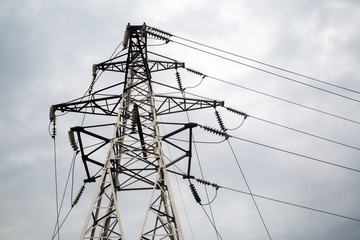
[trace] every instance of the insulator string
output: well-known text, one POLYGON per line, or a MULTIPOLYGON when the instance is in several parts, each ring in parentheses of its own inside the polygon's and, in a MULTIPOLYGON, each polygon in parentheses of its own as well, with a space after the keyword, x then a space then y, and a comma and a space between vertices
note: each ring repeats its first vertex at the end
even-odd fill
POLYGON ((184 91, 185 89, 183 87, 181 79, 180 74, 177 70, 176 68, 175 76, 176 74, 176 78, 178 85, 180 91, 184 91))
POLYGON ((72 204, 72 207, 76 205, 77 205, 77 204, 79 201, 85 189, 85 185, 86 184, 82 185, 79 191, 72 204))
POLYGON ((219 112, 215 109, 215 115, 218 123, 222 131, 225 132, 227 131, 227 128, 226 128, 219 112))
POLYGON ((75 139, 74 132, 73 130, 69 130, 68 133, 69 140, 72 148, 76 153, 78 150, 78 146, 75 139))
POLYGON ((228 134, 224 131, 213 128, 212 127, 199 125, 200 127, 206 131, 207 131, 216 135, 218 135, 223 137, 227 139, 228 137, 229 139, 229 134, 228 134))
POLYGON ((196 202, 201 205, 201 199, 195 187, 190 181, 189 179, 189 186, 192 194, 196 202))

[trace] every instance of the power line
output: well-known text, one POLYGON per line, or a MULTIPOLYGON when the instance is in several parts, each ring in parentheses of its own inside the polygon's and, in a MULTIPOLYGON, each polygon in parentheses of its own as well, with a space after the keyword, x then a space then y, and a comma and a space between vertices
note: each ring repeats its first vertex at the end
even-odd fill
POLYGON ((224 59, 238 64, 254 69, 268 74, 281 78, 300 84, 321 91, 340 97, 360 103, 359 99, 352 98, 338 93, 328 90, 309 84, 296 80, 292 78, 281 75, 267 70, 263 69, 247 64, 243 63, 239 61, 222 56, 218 54, 212 53, 208 51, 198 48, 182 43, 175 41, 171 41, 173 42, 183 46, 191 48, 198 51, 206 53, 210 55, 224 59))
POLYGON ((360 122, 355 120, 354 120, 338 115, 325 111, 321 110, 311 107, 301 104, 282 98, 269 94, 253 89, 234 83, 221 79, 215 77, 209 76, 207 76, 208 78, 227 84, 240 88, 257 93, 268 97, 272 98, 288 103, 304 108, 333 117, 344 120, 350 122, 358 124, 360 124, 360 122))
MULTIPOLYGON (((75 162, 77 154, 78 153, 74 152, 73 156, 69 170, 66 180, 65 186, 63 192, 61 199, 61 201, 60 206, 58 212, 59 210, 59 216, 56 223, 56 226, 54 227, 53 238, 57 235, 56 234, 60 235, 59 233, 61 226, 59 226, 59 222, 60 214, 62 211, 63 205, 65 198, 67 188, 68 190, 68 185, 71 174, 74 170, 75 162)), ((71 197, 70 199, 72 200, 73 183, 72 182, 71 191, 71 197)), ((63 220, 65 221, 68 215, 67 215, 65 219, 63 220)))
POLYGON ((261 220, 264 227, 270 240, 272 239, 266 224, 264 219, 262 215, 255 199, 253 195, 247 180, 243 171, 238 160, 233 148, 229 140, 227 140, 228 143, 234 158, 237 164, 239 170, 243 178, 248 190, 250 195, 251 195, 253 202, 256 208, 261 220))
POLYGON ((67 219, 73 208, 74 207, 71 207, 66 215, 60 225, 57 229, 52 238, 52 240, 54 240, 54 239, 56 236, 57 235, 59 239, 59 232, 61 228, 67 219))
POLYGON ((217 229, 215 222, 213 222, 214 220, 215 219, 211 220, 211 219, 207 212, 206 211, 203 205, 200 204, 201 207, 208 219, 215 231, 217 235, 217 238, 222 240, 222 238, 220 234, 217 229))
POLYGON ((360 219, 346 216, 344 215, 334 213, 327 211, 321 210, 314 208, 305 206, 276 199, 264 196, 251 193, 223 186, 219 186, 219 188, 221 188, 232 191, 244 194, 253 196, 254 197, 265 199, 271 201, 277 202, 283 204, 289 205, 291 206, 309 210, 325 214, 343 218, 351 220, 360 222, 360 219))
POLYGON ((173 35, 173 37, 174 37, 205 47, 221 52, 237 57, 250 61, 269 67, 288 73, 305 78, 311 80, 325 84, 334 87, 344 90, 359 94, 360 94, 360 91, 358 91, 348 88, 335 84, 320 80, 316 78, 305 75, 279 67, 260 61, 247 57, 237 54, 227 51, 217 48, 204 44, 185 38, 179 36, 173 35))
POLYGON ((249 115, 247 116, 266 123, 267 123, 280 127, 293 131, 310 136, 316 138, 333 143, 346 147, 351 148, 356 150, 360 150, 360 148, 337 141, 333 140, 323 137, 310 133, 300 130, 293 128, 280 124, 267 120, 257 117, 249 115))
MULTIPOLYGON (((360 148, 347 144, 337 141, 327 138, 317 135, 301 130, 287 126, 264 119, 250 115, 240 111, 227 107, 224 108, 227 109, 229 111, 242 116, 243 118, 243 120, 240 126, 241 126, 247 117, 250 117, 256 120, 257 120, 270 124, 280 127, 299 133, 310 136, 316 138, 326 141, 336 144, 346 147, 351 148, 356 150, 360 150, 360 148)), ((235 130, 239 127, 233 129, 228 129, 231 130, 235 130)))
MULTIPOLYGON (((327 138, 297 129, 290 127, 277 123, 264 119, 250 115, 248 115, 246 116, 266 123, 270 124, 296 132, 309 136, 323 140, 329 142, 349 148, 360 151, 360 148, 347 144, 337 141, 327 138)), ((194 141, 194 143, 207 144, 219 144, 225 141, 226 139, 218 141, 194 141)), ((175 138, 168 138, 177 141, 184 142, 188 142, 188 140, 181 139, 175 138)), ((235 130, 241 126, 242 124, 241 125, 233 129, 228 129, 231 130, 235 130)))
MULTIPOLYGON (((55 137, 54 135, 53 142, 54 165, 55 181, 55 188, 56 206, 56 222, 54 232, 56 228, 58 229, 57 232, 60 230, 59 221, 60 211, 59 206, 58 189, 58 185, 57 168, 57 161, 56 148, 56 144, 55 137)), ((60 233, 58 233, 58 239, 60 239, 60 233)), ((55 236, 56 235, 53 235, 53 240, 55 236)))
POLYGON ((360 172, 360 170, 353 168, 330 162, 317 158, 298 153, 269 145, 246 139, 231 135, 222 130, 215 129, 207 126, 199 125, 204 130, 223 137, 227 140, 230 136, 231 137, 235 139, 244 141, 250 143, 260 146, 275 150, 289 154, 300 157, 319 162, 325 164, 332 165, 332 166, 341 168, 357 172, 360 172))
POLYGON ((260 146, 265 147, 270 149, 275 150, 289 154, 304 158, 318 162, 336 167, 342 168, 344 169, 353 171, 358 172, 360 173, 360 170, 354 168, 348 167, 338 164, 333 163, 323 160, 309 156, 303 154, 297 153, 287 150, 272 146, 254 141, 238 137, 228 135, 231 137, 235 139, 254 144, 260 146))

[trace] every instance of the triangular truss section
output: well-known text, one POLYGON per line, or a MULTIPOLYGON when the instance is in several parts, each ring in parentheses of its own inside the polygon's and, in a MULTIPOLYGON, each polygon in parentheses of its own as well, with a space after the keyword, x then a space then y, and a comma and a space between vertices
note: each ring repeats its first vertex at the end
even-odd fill
POLYGON ((172 194, 168 180, 166 169, 165 167, 161 167, 158 173, 158 177, 152 193, 152 195, 148 209, 141 236, 141 240, 151 240, 169 239, 173 240, 184 239, 182 235, 181 227, 178 221, 177 211, 176 210, 172 194))

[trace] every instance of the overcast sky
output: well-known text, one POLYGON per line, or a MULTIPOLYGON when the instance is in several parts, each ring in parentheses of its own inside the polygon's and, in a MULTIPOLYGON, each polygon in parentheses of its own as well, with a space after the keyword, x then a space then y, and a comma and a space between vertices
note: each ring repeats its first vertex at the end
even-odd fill
MULTIPOLYGON (((360 2, 356 0, 306 0, 300 1, 232 0, 216 1, 194 0, 174 1, 56 0, 0 0, 0 68, 1 78, 0 99, 1 107, 0 128, 1 132, 0 203, 0 238, 12 240, 29 239, 51 239, 56 219, 53 141, 48 133, 49 106, 82 96, 89 86, 92 76, 92 64, 107 60, 122 40, 126 24, 147 24, 189 39, 310 76, 323 81, 360 91, 360 34, 360 2)), ((170 43, 165 46, 151 48, 167 56, 185 62, 186 66, 217 78, 300 104, 292 104, 208 78, 197 88, 189 91, 211 98, 223 100, 227 106, 246 112, 250 115, 239 129, 228 133, 234 136, 261 143, 354 169, 360 169, 359 154, 360 119, 359 105, 360 95, 279 71, 227 55, 232 58, 354 99, 347 99, 299 84, 181 46, 175 43, 170 43), (292 131, 256 119, 258 118, 280 124, 355 147, 348 147, 292 131), (325 114, 298 105, 308 106, 330 114, 325 114)), ((230 142, 253 193, 264 196, 353 218, 360 219, 360 173, 277 151, 230 137, 230 142)), ((255 198, 272 239, 283 240, 289 239, 346 240, 360 239, 360 222, 294 207, 260 198, 255 198)), ((251 199, 248 195, 220 189, 212 206, 217 226, 222 239, 236 239, 257 240, 269 238, 251 199)), ((199 156, 206 180, 231 188, 248 191, 228 143, 224 142, 217 145, 198 144, 199 156)), ((200 207, 196 204, 184 180, 172 178, 172 184, 186 239, 217 239, 214 230, 200 207), (185 219, 185 205, 190 222, 185 219), (180 197, 180 190, 183 195, 184 205, 180 197)), ((59 191, 61 196, 73 153, 66 137, 69 127, 80 125, 81 116, 70 114, 58 120, 57 152, 59 191)), ((71 212, 60 233, 60 239, 77 239, 80 235, 95 187, 89 186, 77 206, 71 212)), ((201 114, 193 114, 191 121, 218 128, 212 109, 201 114)), ((239 125, 242 119, 220 108, 225 125, 230 129, 239 125)), ((180 70, 185 87, 195 86, 202 78, 180 70)), ((77 193, 85 176, 80 161, 77 166, 74 188, 77 193)), ((200 141, 218 141, 222 139, 198 130, 195 137, 200 141)), ((125 233, 138 234, 142 221, 136 227, 124 222, 125 233)), ((63 208, 62 219, 70 208, 70 198, 67 194, 63 208)), ((207 201, 201 186, 197 185, 203 201, 207 201)), ((143 209, 128 215, 143 214, 143 209)), ((216 193, 209 189, 210 198, 216 193)), ((172 84, 176 85, 175 75, 173 75, 172 84)), ((170 79, 155 79, 162 82, 170 79)))

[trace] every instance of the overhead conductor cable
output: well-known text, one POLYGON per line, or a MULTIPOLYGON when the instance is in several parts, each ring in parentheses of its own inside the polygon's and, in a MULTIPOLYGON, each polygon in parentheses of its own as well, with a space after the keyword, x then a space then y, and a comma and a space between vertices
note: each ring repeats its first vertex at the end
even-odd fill
MULTIPOLYGON (((256 60, 227 51, 217 48, 201 43, 181 37, 174 35, 172 35, 172 36, 201 46, 224 53, 250 61, 275 69, 288 73, 298 76, 324 84, 344 90, 355 93, 360 94, 360 91, 355 90, 335 84, 320 80, 319 79, 302 74, 279 67, 260 61, 256 60)), ((266 70, 249 65, 229 58, 213 53, 200 49, 175 41, 172 42, 174 42, 203 52, 212 55, 246 66, 251 68, 271 74, 279 77, 299 83, 305 85, 316 88, 315 86, 298 81, 266 70)), ((335 94, 352 100, 359 101, 359 100, 346 97, 347 96, 340 95, 335 93, 335 94)), ((329 91, 329 93, 330 93, 334 94, 334 93, 329 91)))

